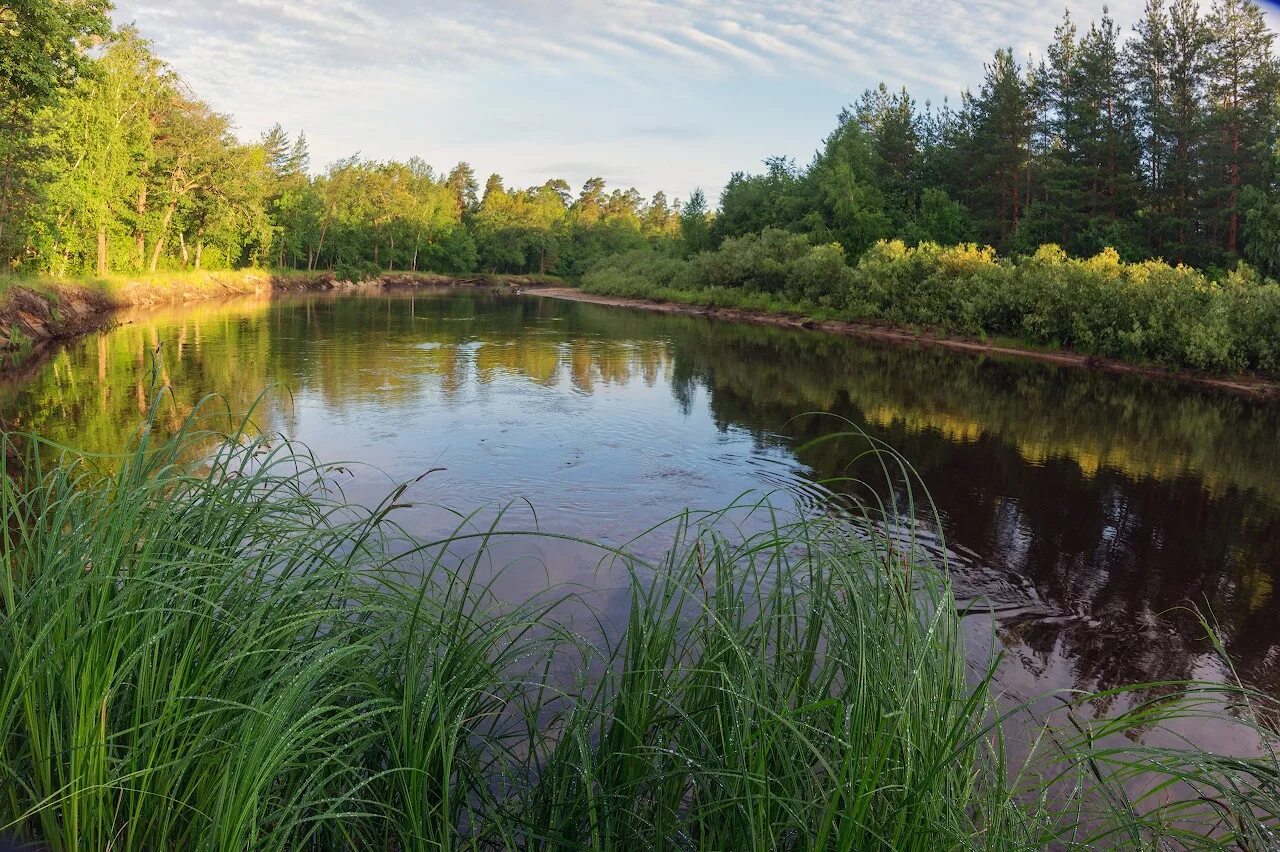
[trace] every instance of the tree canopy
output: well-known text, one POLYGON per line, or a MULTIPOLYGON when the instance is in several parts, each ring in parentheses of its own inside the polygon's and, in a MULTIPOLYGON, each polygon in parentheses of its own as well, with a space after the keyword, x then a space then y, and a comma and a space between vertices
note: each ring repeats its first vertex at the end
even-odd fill
POLYGON ((906 90, 875 86, 845 108, 809 162, 770 156, 759 173, 732 172, 714 210, 700 190, 683 202, 659 191, 650 198, 591 177, 578 190, 557 177, 529 187, 510 186, 496 173, 483 182, 466 161, 440 172, 420 160, 378 162, 350 156, 317 170, 305 136, 276 125, 252 142, 236 138, 231 120, 199 100, 132 27, 109 32, 106 0, 12 0, 0 7, 0 261, 5 269, 65 275, 258 264, 361 275, 381 270, 582 274, 605 258, 643 247, 686 257, 771 228, 806 236, 813 245, 838 244, 850 265, 881 239, 901 239, 910 244, 980 241, 1006 254, 1032 254, 1045 243, 1085 257, 1112 247, 1123 260, 1161 259, 1222 271, 1248 260, 1267 276, 1280 276, 1280 75, 1272 32, 1254 0, 1150 0, 1128 35, 1107 15, 1084 26, 1066 14, 1039 58, 1020 59, 1010 48, 998 49, 957 103, 921 104, 906 90))

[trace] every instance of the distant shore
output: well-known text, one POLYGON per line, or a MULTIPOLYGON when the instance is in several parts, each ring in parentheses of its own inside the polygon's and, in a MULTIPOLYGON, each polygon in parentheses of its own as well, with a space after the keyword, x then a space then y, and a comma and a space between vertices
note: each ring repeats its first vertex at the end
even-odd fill
POLYGON ((543 286, 530 291, 537 295, 573 301, 667 313, 704 316, 719 319, 825 332, 857 337, 936 346, 969 353, 1028 358, 1059 365, 1178 381, 1227 390, 1238 394, 1261 399, 1280 399, 1280 382, 1253 375, 1223 376, 1187 370, 1180 371, 1081 354, 1065 350, 1041 350, 1004 342, 990 342, 968 337, 944 335, 894 326, 836 320, 814 319, 801 315, 728 307, 714 307, 688 303, 608 296, 589 293, 574 287, 543 286))
POLYGON ((0 286, 0 372, 19 372, 56 343, 109 327, 120 309, 180 304, 221 298, 292 293, 438 287, 483 287, 528 288, 529 293, 558 299, 657 312, 689 315, 938 347, 974 354, 1029 358, 1053 364, 1190 383, 1261 399, 1280 399, 1280 382, 1254 375, 1222 375, 1149 366, 1062 350, 1035 349, 1004 341, 996 342, 915 330, 897 326, 813 318, 797 314, 591 294, 549 276, 497 275, 448 275, 418 272, 388 272, 361 282, 342 281, 333 272, 279 272, 245 270, 122 278, 107 282, 18 282, 0 286))
POLYGON ((238 296, 264 296, 276 293, 287 293, 431 287, 469 287, 473 286, 530 287, 562 282, 548 276, 494 275, 477 274, 456 276, 425 272, 387 272, 373 278, 356 282, 341 280, 334 272, 280 272, 252 270, 192 272, 136 276, 123 276, 102 281, 0 280, 0 354, 5 372, 19 371, 57 342, 71 339, 111 326, 117 310, 179 304, 238 296))

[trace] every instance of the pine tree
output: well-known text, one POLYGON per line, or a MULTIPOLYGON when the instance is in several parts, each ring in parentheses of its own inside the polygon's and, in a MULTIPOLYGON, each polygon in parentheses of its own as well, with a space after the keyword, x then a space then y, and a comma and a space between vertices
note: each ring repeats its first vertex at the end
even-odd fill
POLYGON ((310 168, 310 160, 309 145, 304 131, 299 133, 283 164, 285 175, 306 175, 310 168))
POLYGON ((902 231, 918 209, 920 192, 920 130, 914 102, 905 88, 894 94, 889 93, 884 83, 876 89, 866 91, 851 115, 842 115, 842 121, 856 120, 870 139, 876 160, 875 169, 877 182, 884 200, 885 211, 897 231, 902 231))
POLYGON ((683 251, 688 257, 710 248, 710 230, 708 220, 709 211, 702 189, 695 189, 680 211, 679 226, 683 251))
POLYGON ((970 131, 964 143, 965 156, 969 164, 966 203, 978 221, 983 239, 994 244, 1008 244, 1016 239, 1027 203, 1031 181, 1030 143, 1034 127, 1033 91, 1009 48, 998 50, 992 62, 986 65, 984 82, 977 96, 966 95, 965 118, 970 131))
POLYGON ((1089 214, 1088 169, 1082 158, 1084 130, 1082 126, 1078 32, 1068 10, 1055 30, 1045 58, 1036 69, 1031 93, 1034 97, 1035 135, 1032 154, 1037 160, 1040 179, 1026 213, 1022 243, 1027 246, 1050 241, 1071 249, 1089 214))
POLYGON ((1270 153, 1269 145, 1276 137, 1277 65, 1272 53, 1274 38, 1259 7, 1251 0, 1217 0, 1207 23, 1214 36, 1208 53, 1209 141, 1206 168, 1206 204, 1218 244, 1230 258, 1237 254, 1240 241, 1240 186, 1263 183, 1270 153))
POLYGON ((1144 253, 1139 238, 1130 224, 1138 182, 1138 145, 1131 105, 1127 96, 1118 31, 1113 19, 1105 13, 1100 23, 1092 24, 1079 45, 1077 71, 1078 108, 1077 112, 1079 161, 1084 171, 1086 202, 1082 211, 1086 220, 1084 233, 1070 243, 1074 251, 1092 254, 1108 246, 1122 250, 1122 254, 1137 255, 1144 253))
POLYGON ((1204 229, 1197 210, 1201 183, 1201 160, 1207 128, 1205 104, 1207 86, 1208 56, 1211 35, 1199 10, 1197 0, 1173 0, 1168 19, 1169 70, 1168 109, 1171 149, 1167 171, 1171 202, 1170 212, 1173 242, 1169 253, 1172 260, 1200 263, 1207 259, 1203 243, 1204 229))
POLYGON ((1142 197, 1140 202, 1146 243, 1156 255, 1162 255, 1171 238, 1171 195, 1168 172, 1172 147, 1171 130, 1172 121, 1168 99, 1170 68, 1169 21, 1163 0, 1147 0, 1143 17, 1134 27, 1135 37, 1126 44, 1124 60, 1139 142, 1142 197))
POLYGON ((268 167, 278 175, 284 175, 291 143, 287 133, 279 123, 275 123, 272 127, 261 136, 260 143, 264 151, 268 167))
POLYGON ((459 218, 465 213, 473 211, 478 207, 477 193, 479 188, 474 169, 466 162, 460 162, 449 172, 445 182, 448 187, 453 193, 456 200, 457 214, 459 218))

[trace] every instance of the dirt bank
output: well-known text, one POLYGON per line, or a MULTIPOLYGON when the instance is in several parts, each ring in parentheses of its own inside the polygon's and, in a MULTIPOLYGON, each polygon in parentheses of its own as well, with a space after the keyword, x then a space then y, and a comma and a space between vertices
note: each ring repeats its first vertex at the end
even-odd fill
POLYGON ((1060 365, 1082 367, 1109 372, 1135 374, 1153 378, 1178 381, 1219 388, 1257 398, 1280 399, 1280 382, 1250 375, 1231 376, 1227 377, 1189 371, 1175 371, 1064 351, 1044 351, 1003 344, 995 344, 975 339, 914 332, 908 329, 845 321, 808 319, 804 317, 731 308, 723 308, 594 295, 574 288, 549 286, 530 291, 540 296, 667 313, 694 315, 773 326, 822 331, 865 338, 917 343, 972 353, 1031 358, 1060 365))
POLYGON ((0 296, 0 353, 7 353, 12 360, 35 354, 53 342, 87 333, 107 325, 116 303, 106 293, 78 286, 43 285, 39 289, 16 286, 9 289, 0 296))

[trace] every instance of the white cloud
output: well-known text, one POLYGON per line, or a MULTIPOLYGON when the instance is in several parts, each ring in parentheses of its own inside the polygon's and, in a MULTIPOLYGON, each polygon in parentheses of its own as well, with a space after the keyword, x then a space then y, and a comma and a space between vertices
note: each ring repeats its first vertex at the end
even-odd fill
MULTIPOLYGON (((1060 3, 996 0, 486 0, 118 0, 117 21, 134 21, 202 97, 237 117, 244 132, 256 133, 274 121, 307 130, 320 162, 359 148, 370 156, 405 156, 418 150, 439 162, 468 153, 450 140, 465 136, 501 161, 491 165, 523 183, 535 176, 510 173, 510 164, 579 163, 634 156, 626 166, 648 192, 664 183, 682 193, 695 183, 714 186, 733 168, 751 167, 763 155, 783 151, 805 158, 842 104, 878 81, 909 86, 919 101, 955 95, 979 82, 982 65, 997 47, 1011 46, 1020 58, 1044 45, 1063 11, 1060 3), (690 127, 683 157, 679 142, 631 131, 639 127, 690 127)), ((1141 11, 1142 0, 1110 0, 1111 12, 1125 30, 1141 11)), ((1074 16, 1082 23, 1101 15, 1104 0, 1068 0, 1074 16)))

